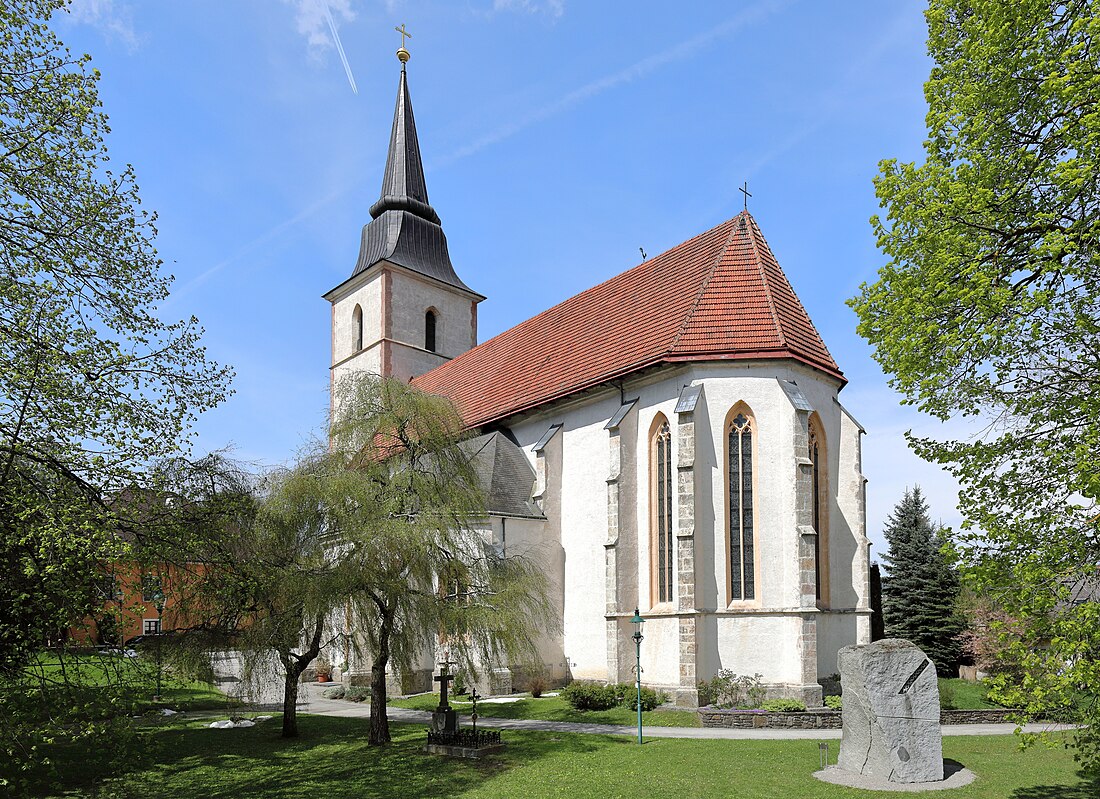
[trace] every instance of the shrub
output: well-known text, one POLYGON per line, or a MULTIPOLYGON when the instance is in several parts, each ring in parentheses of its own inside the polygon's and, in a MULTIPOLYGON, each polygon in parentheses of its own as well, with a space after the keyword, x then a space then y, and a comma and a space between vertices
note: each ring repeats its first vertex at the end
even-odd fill
POLYGON ((794 699, 775 699, 771 700, 767 700, 761 703, 761 708, 770 712, 799 712, 807 710, 806 705, 803 701, 794 699))
POLYGON ((766 690, 761 681, 763 675, 740 676, 728 669, 721 669, 713 679, 699 682, 700 704, 711 705, 722 708, 759 708, 766 695, 766 690))
POLYGON ((611 686, 580 682, 572 682, 561 691, 561 697, 573 707, 579 710, 607 710, 620 703, 617 691, 618 686, 611 686))
MULTIPOLYGON (((653 710, 660 705, 668 701, 668 695, 643 686, 641 689, 641 704, 642 710, 647 712, 653 710)), ((627 684, 631 690, 626 694, 624 703, 631 711, 636 711, 638 704, 638 696, 636 686, 627 684)))
POLYGON ((824 698, 825 706, 832 710, 842 710, 842 696, 831 695, 824 698))
POLYGON ((359 702, 370 700, 371 688, 368 686, 358 686, 354 685, 348 687, 345 691, 343 699, 350 701, 359 702))
POLYGON ((956 693, 955 686, 949 682, 940 679, 939 684, 939 695, 941 708, 947 710, 952 710, 957 708, 956 693))
POLYGON ((704 680, 699 682, 697 686, 699 706, 702 707, 715 704, 717 699, 716 694, 712 686, 712 680, 704 680))
POLYGON ((839 673, 833 673, 833 674, 819 678, 818 682, 823 687, 823 693, 826 697, 831 696, 838 696, 842 694, 841 682, 839 673))
POLYGON ((454 676, 452 690, 455 695, 463 695, 467 694, 468 690, 467 682, 465 674, 461 671, 457 671, 454 676))
POLYGON ((548 681, 542 675, 537 675, 530 678, 528 685, 532 697, 537 698, 541 697, 549 686, 548 681))
POLYGON ((343 699, 345 696, 345 689, 343 685, 338 685, 322 690, 322 697, 326 699, 343 699))

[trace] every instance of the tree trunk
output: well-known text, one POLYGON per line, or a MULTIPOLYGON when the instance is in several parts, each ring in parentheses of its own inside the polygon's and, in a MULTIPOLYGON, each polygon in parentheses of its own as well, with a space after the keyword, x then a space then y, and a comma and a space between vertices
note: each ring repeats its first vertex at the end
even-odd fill
POLYGON ((379 646, 372 665, 369 746, 385 745, 391 741, 387 715, 386 690, 386 669, 389 657, 389 639, 392 626, 392 619, 384 615, 379 637, 379 646))
POLYGON ((318 614, 315 619, 309 648, 300 655, 290 651, 280 651, 280 657, 284 670, 284 688, 282 738, 292 738, 298 736, 296 705, 299 680, 301 675, 309 665, 319 654, 324 622, 324 614, 318 614))
POLYGON ((302 670, 293 665, 289 661, 284 661, 284 692, 282 722, 282 738, 293 738, 298 736, 298 730, 296 712, 296 704, 298 688, 298 681, 302 670))

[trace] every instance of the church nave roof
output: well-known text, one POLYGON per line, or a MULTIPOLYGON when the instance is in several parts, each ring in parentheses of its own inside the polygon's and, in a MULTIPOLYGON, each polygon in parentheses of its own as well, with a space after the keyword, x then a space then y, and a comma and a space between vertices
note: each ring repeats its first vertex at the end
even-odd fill
POLYGON ((709 360, 756 359, 795 359, 846 382, 751 216, 746 212, 563 302, 502 333, 458 357, 414 379, 413 384, 423 390, 444 395, 454 401, 468 426, 475 428, 660 363, 709 360))

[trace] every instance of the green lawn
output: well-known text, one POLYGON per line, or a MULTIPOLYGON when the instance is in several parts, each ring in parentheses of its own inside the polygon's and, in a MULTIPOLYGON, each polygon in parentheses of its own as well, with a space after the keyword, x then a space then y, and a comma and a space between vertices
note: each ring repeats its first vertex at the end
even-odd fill
POLYGON ((988 689, 984 683, 973 683, 957 678, 939 678, 941 705, 944 709, 958 709, 962 710, 983 709, 1005 709, 987 700, 988 689))
MULTIPOLYGON (((640 747, 628 737, 506 731, 507 751, 488 762, 462 761, 423 754, 423 727, 393 724, 394 744, 377 750, 366 746, 366 719, 302 716, 300 738, 289 742, 279 738, 278 718, 250 729, 209 730, 197 722, 168 724, 149 731, 149 754, 126 775, 105 783, 96 779, 87 759, 78 755, 81 782, 73 781, 63 795, 72 797, 111 796, 120 799, 237 799, 243 796, 283 798, 367 799, 371 797, 468 797, 472 799, 554 797, 609 799, 642 795, 752 799, 854 799, 858 797, 897 797, 895 793, 859 792, 818 782, 811 775, 819 765, 817 741, 729 741, 654 739, 640 747)), ((944 753, 980 775, 974 784, 942 795, 951 799, 1096 799, 1100 786, 1083 782, 1076 774, 1071 753, 1061 748, 1019 751, 1014 737, 944 738, 944 753)))
POLYGON ((164 668, 161 674, 161 703, 153 703, 152 698, 156 692, 157 672, 155 661, 150 653, 144 653, 135 658, 96 654, 66 654, 60 659, 56 653, 45 652, 39 654, 36 661, 29 667, 27 681, 28 686, 38 685, 40 680, 46 685, 61 683, 66 679, 85 690, 111 689, 116 703, 128 713, 138 712, 164 706, 179 710, 221 709, 239 703, 227 697, 208 683, 180 679, 164 668))
MULTIPOLYGON (((624 707, 618 707, 603 711, 580 711, 573 708, 560 697, 542 697, 536 699, 529 696, 513 703, 478 703, 479 716, 486 717, 516 719, 532 719, 584 723, 596 723, 622 725, 635 725, 637 720, 636 712, 624 707)), ((643 724, 653 726, 682 727, 701 727, 698 715, 694 710, 658 710, 643 712, 643 724)), ((388 702, 391 706, 422 710, 434 710, 438 704, 438 694, 429 693, 388 702)), ((461 717, 466 717, 473 711, 467 697, 451 698, 451 704, 461 717)))

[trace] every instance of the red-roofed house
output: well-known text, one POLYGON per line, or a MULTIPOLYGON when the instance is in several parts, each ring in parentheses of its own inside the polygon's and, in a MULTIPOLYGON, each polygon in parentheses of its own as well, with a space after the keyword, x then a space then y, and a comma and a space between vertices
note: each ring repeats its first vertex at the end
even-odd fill
MULTIPOLYGON (((837 400, 846 381, 774 257, 755 219, 747 211, 486 341, 476 342, 476 307, 484 297, 466 286, 452 267, 440 221, 428 200, 404 66, 381 195, 362 234, 360 255, 351 277, 325 295, 332 305, 332 381, 359 369, 397 377, 454 400, 476 438, 491 503, 485 533, 499 546, 541 557, 555 581, 564 632, 543 642, 544 665, 556 676, 629 681, 634 661, 629 620, 637 606, 646 618, 644 681, 688 705, 697 699, 696 684, 724 668, 745 675, 761 674, 772 693, 820 704, 818 677, 835 673, 838 648, 871 640, 860 427, 837 400)), ((505 664, 494 664, 498 686, 521 676, 505 664)))

